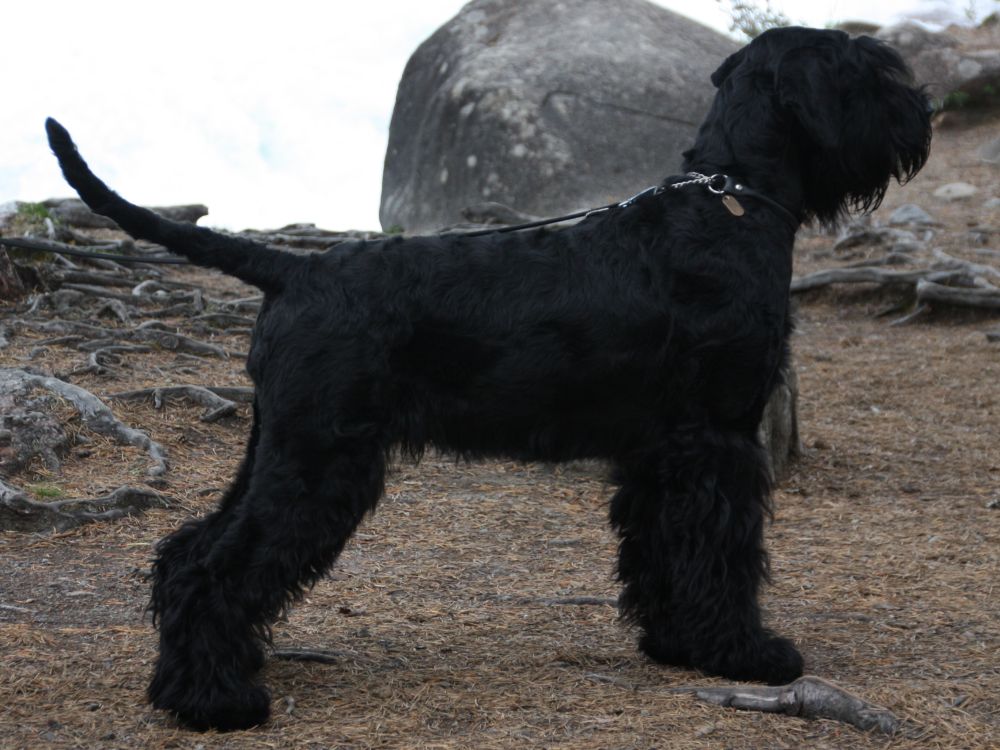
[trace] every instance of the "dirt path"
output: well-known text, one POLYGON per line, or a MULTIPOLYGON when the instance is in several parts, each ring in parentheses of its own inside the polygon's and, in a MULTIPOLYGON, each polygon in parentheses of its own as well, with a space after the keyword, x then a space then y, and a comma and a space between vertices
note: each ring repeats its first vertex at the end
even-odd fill
MULTIPOLYGON (((169 449, 173 467, 163 490, 179 502, 173 509, 56 535, 0 534, 0 748, 529 747, 604 748, 992 748, 999 747, 1000 581, 1000 345, 988 343, 983 332, 1000 328, 996 316, 941 314, 896 328, 872 314, 892 301, 871 290, 832 290, 802 298, 795 344, 802 393, 800 407, 805 454, 775 496, 776 518, 768 533, 775 578, 765 597, 771 624, 800 643, 811 672, 835 681, 923 726, 920 738, 869 737, 838 723, 730 711, 701 704, 667 689, 686 684, 718 684, 695 673, 655 667, 636 654, 633 635, 616 621, 612 575, 615 541, 606 524, 607 487, 597 467, 528 467, 506 463, 459 465, 432 457, 394 472, 385 501, 353 541, 334 572, 275 631, 275 646, 334 651, 335 665, 270 661, 264 677, 275 693, 274 719, 267 727, 230 735, 187 733, 144 704, 143 693, 154 655, 155 635, 142 615, 149 589, 143 579, 153 542, 188 516, 206 511, 234 468, 248 425, 246 410, 213 425, 198 422, 199 407, 116 404, 117 416, 149 431, 169 449)), ((934 204, 929 192, 959 174, 997 196, 999 173, 972 160, 973 147, 996 128, 988 123, 939 134, 930 166, 911 187, 891 194, 880 218, 901 202, 920 202, 960 238, 967 224, 997 221, 970 204, 946 207, 934 204)), ((55 477, 39 472, 21 481, 54 483, 69 494, 97 494, 142 477, 145 459, 139 451, 97 441, 55 477)), ((175 363, 176 354, 130 355, 123 378, 111 383, 89 374, 77 382, 99 394, 163 383, 156 366, 175 363)), ((31 355, 38 336, 22 335, 0 354, 0 364, 60 368, 71 355, 54 347, 31 355)), ((191 364, 191 382, 246 385, 238 358, 191 364)), ((800 272, 829 265, 829 238, 805 237, 798 262, 800 272)), ((233 350, 246 345, 236 334, 217 341, 233 350)), ((220 288, 232 283, 214 275, 209 282, 220 288)))

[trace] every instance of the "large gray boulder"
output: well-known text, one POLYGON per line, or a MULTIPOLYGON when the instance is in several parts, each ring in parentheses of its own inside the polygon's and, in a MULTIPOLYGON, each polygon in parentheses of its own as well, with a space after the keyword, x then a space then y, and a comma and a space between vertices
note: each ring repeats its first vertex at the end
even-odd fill
POLYGON ((1000 28, 988 26, 972 29, 952 28, 947 32, 934 32, 910 21, 881 29, 876 35, 898 50, 913 70, 916 80, 927 87, 928 93, 936 100, 965 95, 975 101, 986 95, 995 98, 1000 82, 1000 28))
POLYGON ((689 147, 714 94, 709 77, 722 60, 740 45, 713 30, 642 0, 473 0, 414 52, 402 76, 392 119, 384 171, 380 216, 383 228, 401 227, 408 231, 426 231, 463 221, 463 208, 488 201, 501 203, 531 215, 554 215, 622 199, 678 170, 682 151, 689 147))

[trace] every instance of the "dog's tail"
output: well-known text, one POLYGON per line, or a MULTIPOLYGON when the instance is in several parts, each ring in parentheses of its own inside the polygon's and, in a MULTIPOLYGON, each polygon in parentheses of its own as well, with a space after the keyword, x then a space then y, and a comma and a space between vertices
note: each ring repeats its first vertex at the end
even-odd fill
POLYGON ((169 220, 148 209, 130 203, 106 186, 90 169, 79 153, 67 130, 53 118, 47 118, 46 129, 50 147, 57 158, 65 178, 92 210, 113 220, 131 236, 157 243, 201 266, 215 268, 268 292, 279 292, 286 277, 302 261, 299 256, 277 250, 260 243, 225 235, 193 224, 169 220))

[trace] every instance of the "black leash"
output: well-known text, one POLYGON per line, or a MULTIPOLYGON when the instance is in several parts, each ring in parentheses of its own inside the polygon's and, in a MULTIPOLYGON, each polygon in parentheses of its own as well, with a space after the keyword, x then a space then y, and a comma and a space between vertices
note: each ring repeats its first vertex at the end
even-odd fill
MULTIPOLYGON (((659 195, 669 189, 677 189, 691 185, 704 185, 710 193, 722 196, 722 203, 733 216, 744 216, 745 210, 738 198, 747 197, 764 202, 778 212, 795 230, 802 221, 787 208, 771 198, 740 183, 730 176, 723 174, 706 175, 698 173, 688 173, 686 180, 649 187, 626 200, 553 218, 541 219, 517 225, 455 233, 450 236, 473 237, 521 231, 587 217, 615 209, 626 209, 641 198, 659 195)), ((191 262, 182 258, 154 256, 150 257, 127 256, 73 249, 38 241, 19 238, 15 239, 0 237, 0 244, 36 252, 45 252, 126 263, 139 263, 185 265, 191 262)))
POLYGON ((721 174, 708 175, 692 172, 684 175, 690 179, 648 187, 627 200, 577 212, 554 218, 542 219, 522 224, 509 226, 456 233, 458 236, 471 237, 520 231, 587 217, 615 209, 625 209, 643 197, 659 195, 669 189, 677 189, 691 185, 704 185, 709 192, 722 196, 723 205, 735 216, 744 216, 745 210, 737 198, 746 197, 762 201, 773 208, 796 230, 802 221, 780 203, 738 182, 729 175, 721 174))

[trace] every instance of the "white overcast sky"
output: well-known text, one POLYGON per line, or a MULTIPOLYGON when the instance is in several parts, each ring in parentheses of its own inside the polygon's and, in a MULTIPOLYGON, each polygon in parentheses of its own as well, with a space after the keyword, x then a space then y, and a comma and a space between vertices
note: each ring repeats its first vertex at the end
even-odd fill
MULTIPOLYGON (((306 220, 331 229, 377 229, 382 167, 396 87, 408 57, 418 44, 461 9, 463 0, 267 0, 159 0, 22 0, 4 3, 0 61, 3 121, 0 127, 0 203, 13 199, 33 201, 69 194, 43 139, 43 119, 51 114, 68 127, 94 170, 131 201, 154 205, 202 202, 211 210, 202 223, 231 228, 269 228, 306 220)), ((834 20, 861 19, 884 23, 934 7, 950 7, 934 0, 772 0, 791 20, 821 27, 834 20)), ((726 17, 714 0, 659 0, 660 4, 725 32, 726 17)), ((967 2, 952 0, 958 18, 967 2)), ((982 13, 994 3, 978 0, 982 13)))

